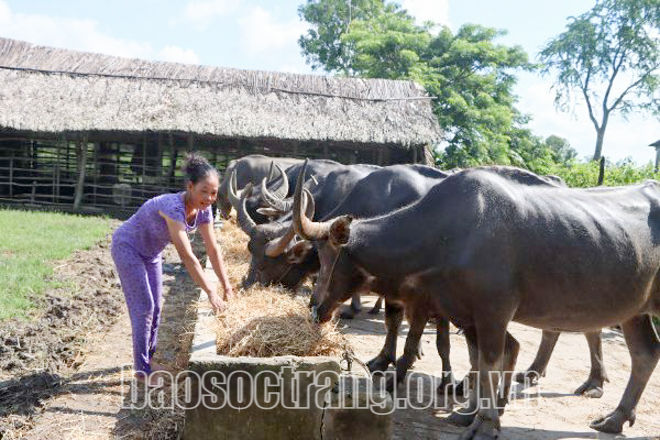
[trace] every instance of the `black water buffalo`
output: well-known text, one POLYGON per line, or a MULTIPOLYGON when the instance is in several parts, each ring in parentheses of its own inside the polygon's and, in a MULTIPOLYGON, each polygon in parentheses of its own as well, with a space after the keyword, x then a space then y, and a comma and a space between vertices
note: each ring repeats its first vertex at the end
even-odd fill
MULTIPOLYGON (((294 234, 291 224, 291 214, 289 213, 275 222, 259 224, 255 220, 247 207, 248 199, 255 199, 254 195, 242 199, 230 193, 230 198, 238 214, 239 226, 249 236, 248 249, 252 255, 248 272, 242 287, 247 288, 256 282, 266 285, 271 284, 280 284, 288 288, 295 289, 303 282, 306 276, 318 270, 318 258, 312 255, 301 256, 301 252, 308 244, 303 243, 295 244, 292 241, 294 234)), ((358 182, 375 171, 380 170, 380 166, 370 165, 341 165, 337 167, 334 162, 320 161, 306 176, 315 176, 315 180, 309 182, 309 192, 314 195, 313 214, 314 218, 323 218, 342 201, 358 182), (329 164, 334 170, 326 173, 329 164)), ((299 170, 293 174, 298 179, 299 170)))
MULTIPOLYGON (((634 423, 636 406, 660 356, 660 347, 648 314, 660 314, 660 185, 654 181, 629 187, 586 189, 571 189, 550 185, 532 173, 515 168, 489 167, 461 171, 434 186, 422 200, 408 207, 380 217, 355 221, 346 215, 329 222, 311 222, 300 210, 300 196, 297 190, 294 206, 294 227, 305 237, 325 238, 326 245, 318 248, 321 267, 314 292, 321 301, 315 312, 321 322, 329 320, 335 308, 375 277, 388 301, 405 303, 411 319, 410 332, 420 332, 418 322, 429 315, 429 310, 449 318, 464 330, 469 343, 477 351, 474 362, 479 372, 478 384, 471 395, 469 411, 453 413, 453 420, 471 423, 460 439, 494 439, 499 433, 499 409, 490 372, 513 370, 519 344, 506 330, 511 320, 550 331, 596 332, 604 327, 621 324, 632 360, 631 376, 619 405, 614 411, 590 424, 598 431, 619 433, 626 421, 634 423)), ((506 389, 508 381, 506 374, 501 385, 506 389)))
MULTIPOLYGON (((333 219, 339 215, 350 214, 354 217, 366 218, 389 212, 419 200, 433 186, 449 174, 433 168, 416 165, 399 165, 391 167, 387 167, 370 175, 361 182, 336 210, 332 211, 324 220, 333 219)), ((391 363, 396 366, 396 381, 402 382, 415 359, 412 348, 419 344, 421 333, 410 332, 405 344, 412 347, 396 360, 396 347, 398 332, 404 316, 404 306, 395 302, 387 302, 385 317, 387 332, 384 347, 378 355, 367 363, 371 372, 385 371, 391 363)), ((591 356, 591 372, 586 382, 576 389, 576 393, 591 397, 601 397, 603 393, 603 385, 607 378, 602 360, 602 346, 599 332, 591 332, 587 335, 591 356)), ((443 376, 440 387, 443 391, 446 386, 454 383, 450 362, 449 323, 443 315, 429 314, 425 320, 435 319, 436 323, 437 335, 436 343, 443 368, 443 376)), ((529 370, 516 376, 517 381, 530 383, 544 375, 551 354, 560 332, 544 330, 542 341, 535 359, 529 370)), ((297 244, 289 251, 309 270, 318 270, 318 257, 316 251, 316 240, 313 246, 306 241, 297 244), (313 255, 314 259, 305 259, 306 253, 313 255)), ((345 318, 352 318, 359 309, 359 293, 353 295, 350 308, 343 308, 340 317, 345 318)), ((362 286, 363 293, 370 291, 380 293, 383 284, 377 283, 375 278, 371 276, 370 281, 362 286)), ((538 176, 549 185, 567 187, 561 178, 551 176, 538 176)), ((383 301, 381 297, 370 313, 377 313, 383 301)), ((289 254, 287 259, 277 263, 285 266, 295 259, 289 254)), ((395 384, 388 381, 387 388, 392 388, 395 384)), ((311 304, 315 306, 315 298, 313 294, 311 304)))
MULTIPOLYGON (((302 167, 302 162, 289 167, 283 172, 282 167, 276 167, 278 172, 277 176, 268 183, 268 187, 272 192, 274 188, 276 198, 285 198, 292 195, 293 189, 288 182, 295 182, 302 167)), ((256 185, 253 189, 252 194, 247 198, 245 203, 247 211, 251 219, 257 224, 267 223, 272 217, 267 213, 262 209, 268 206, 264 202, 261 192, 262 185, 256 185)), ((309 160, 308 176, 313 178, 313 184, 321 184, 329 173, 343 169, 347 166, 331 160, 321 159, 309 160)), ((364 167, 376 167, 372 165, 358 165, 364 167)), ((310 188, 313 188, 312 183, 310 183, 310 188)))
POLYGON ((235 173, 238 186, 241 188, 245 187, 248 183, 257 184, 264 178, 268 176, 274 165, 279 165, 282 169, 287 169, 291 166, 303 162, 299 159, 289 158, 280 158, 270 157, 258 154, 249 155, 230 161, 218 189, 217 204, 220 210, 220 214, 225 218, 229 218, 232 207, 229 201, 228 192, 230 185, 230 176, 235 173))

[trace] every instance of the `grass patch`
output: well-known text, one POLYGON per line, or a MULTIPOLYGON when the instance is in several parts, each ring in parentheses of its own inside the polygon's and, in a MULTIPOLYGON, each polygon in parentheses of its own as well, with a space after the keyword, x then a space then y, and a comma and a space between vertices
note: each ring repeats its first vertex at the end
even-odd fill
POLYGON ((0 281, 0 320, 12 317, 24 317, 33 306, 29 298, 33 294, 39 296, 46 288, 58 286, 51 278, 54 262, 66 258, 75 250, 89 248, 111 231, 111 219, 45 212, 37 212, 0 209, 0 281))

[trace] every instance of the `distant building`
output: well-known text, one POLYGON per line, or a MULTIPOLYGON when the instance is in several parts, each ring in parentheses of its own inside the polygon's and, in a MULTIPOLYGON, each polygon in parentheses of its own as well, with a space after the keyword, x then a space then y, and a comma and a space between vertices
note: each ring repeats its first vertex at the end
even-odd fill
POLYGON ((232 158, 254 153, 279 156, 329 158, 345 163, 432 163, 431 145, 439 141, 442 133, 431 107, 431 98, 421 86, 411 81, 347 78, 243 70, 131 59, 33 45, 25 42, 0 38, 0 204, 26 204, 52 207, 63 210, 131 212, 148 197, 183 187, 178 166, 186 150, 201 150, 221 171, 232 158))

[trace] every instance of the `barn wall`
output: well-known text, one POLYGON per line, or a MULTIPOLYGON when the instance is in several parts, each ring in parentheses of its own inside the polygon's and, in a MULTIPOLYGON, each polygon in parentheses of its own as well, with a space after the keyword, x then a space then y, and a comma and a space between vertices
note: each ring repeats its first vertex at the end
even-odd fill
POLYGON ((325 158, 344 163, 372 163, 382 165, 420 161, 413 149, 406 150, 396 146, 374 146, 335 142, 301 141, 275 139, 227 139, 183 133, 115 133, 100 132, 82 133, 48 134, 16 132, 0 132, 0 204, 5 205, 73 211, 76 187, 81 165, 76 150, 86 149, 85 177, 82 188, 80 212, 107 213, 121 217, 129 215, 147 199, 162 193, 181 191, 184 186, 184 177, 179 169, 187 151, 195 150, 200 152, 223 173, 231 160, 249 154, 262 154, 275 157, 325 158))

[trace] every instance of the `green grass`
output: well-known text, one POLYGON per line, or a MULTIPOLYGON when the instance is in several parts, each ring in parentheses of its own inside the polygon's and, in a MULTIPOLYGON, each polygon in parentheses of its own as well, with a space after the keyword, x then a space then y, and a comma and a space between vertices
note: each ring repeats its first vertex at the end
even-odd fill
POLYGON ((64 259, 77 249, 88 249, 96 242, 104 238, 111 229, 110 220, 97 217, 83 217, 69 214, 8 210, 0 210, 0 320, 12 317, 24 317, 33 306, 29 298, 31 294, 40 295, 47 287, 56 287, 55 283, 49 279, 53 271, 53 262, 64 259))

